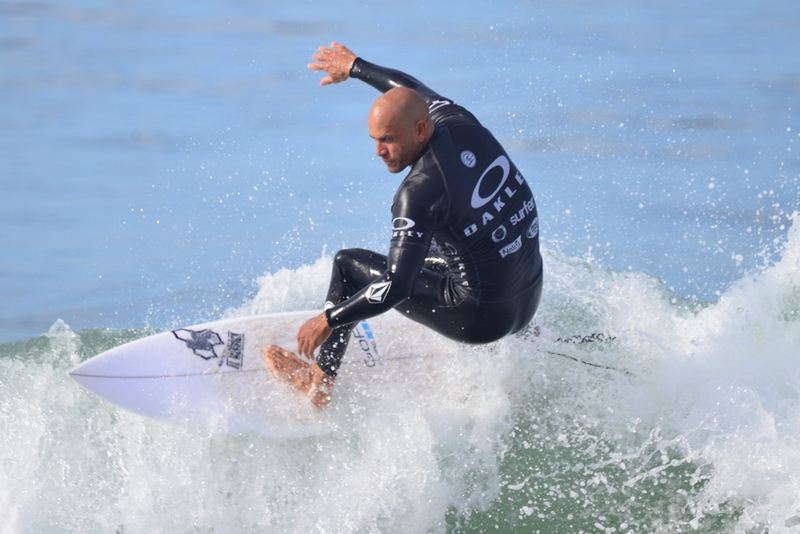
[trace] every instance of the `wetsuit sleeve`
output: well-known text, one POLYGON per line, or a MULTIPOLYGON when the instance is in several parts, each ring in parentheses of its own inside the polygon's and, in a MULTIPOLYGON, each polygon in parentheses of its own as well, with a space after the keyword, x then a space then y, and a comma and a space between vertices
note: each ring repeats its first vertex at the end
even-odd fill
POLYGON ((435 223, 435 216, 431 210, 413 199, 406 189, 399 191, 392 208, 393 220, 392 238, 387 259, 387 269, 382 275, 349 299, 326 311, 329 325, 333 327, 352 323, 381 314, 393 308, 411 295, 416 281, 430 249, 435 223))
POLYGON ((400 71, 375 65, 360 58, 357 58, 351 67, 350 76, 364 82, 382 92, 385 92, 396 87, 406 87, 414 90, 421 94, 429 103, 432 99, 441 98, 441 96, 415 78, 407 74, 400 71))
POLYGON ((382 275, 349 299, 338 305, 325 311, 328 323, 331 327, 349 324, 381 314, 393 308, 411 295, 417 277, 424 264, 428 249, 391 245, 388 256, 388 268, 382 275))
POLYGON ((366 83, 382 92, 398 87, 404 87, 412 89, 419 93, 427 102, 433 122, 437 124, 448 121, 455 121, 463 123, 469 123, 480 126, 479 121, 469 111, 447 98, 442 96, 412 76, 400 71, 376 65, 357 57, 350 69, 350 76, 366 83))

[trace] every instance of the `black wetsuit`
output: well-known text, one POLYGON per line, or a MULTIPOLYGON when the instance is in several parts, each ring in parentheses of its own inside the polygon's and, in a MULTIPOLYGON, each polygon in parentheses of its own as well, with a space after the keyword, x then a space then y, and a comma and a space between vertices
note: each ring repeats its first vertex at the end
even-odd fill
POLYGON ((523 329, 534 316, 542 291, 542 262, 539 249, 539 222, 533 195, 525 180, 492 134, 466 109, 439 95, 408 74, 374 65, 359 58, 354 63, 349 74, 384 92, 401 85, 415 90, 427 100, 435 132, 398 188, 392 205, 393 227, 388 257, 362 249, 346 249, 335 256, 326 312, 328 322, 335 330, 322 346, 316 362, 328 375, 336 375, 354 323, 395 308, 414 320, 450 338, 469 343, 487 343, 523 329))

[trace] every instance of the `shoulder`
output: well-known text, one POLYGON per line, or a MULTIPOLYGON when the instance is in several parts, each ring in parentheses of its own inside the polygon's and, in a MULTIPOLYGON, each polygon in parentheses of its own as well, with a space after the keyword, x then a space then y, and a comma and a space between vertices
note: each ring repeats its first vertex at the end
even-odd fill
POLYGON ((395 195, 395 202, 429 204, 434 201, 440 195, 444 185, 442 175, 436 160, 436 156, 432 150, 427 149, 423 155, 415 162, 410 171, 400 184, 395 195))
POLYGON ((429 111, 432 121, 437 125, 444 125, 467 124, 481 126, 480 123, 474 115, 464 107, 457 104, 453 101, 443 97, 438 97, 428 100, 429 111))
POLYGON ((423 154, 414 164, 409 173, 400 184, 396 192, 392 209, 395 214, 402 212, 406 213, 411 212, 419 213, 424 212, 431 214, 439 210, 447 196, 447 191, 442 172, 434 152, 428 146, 423 154))

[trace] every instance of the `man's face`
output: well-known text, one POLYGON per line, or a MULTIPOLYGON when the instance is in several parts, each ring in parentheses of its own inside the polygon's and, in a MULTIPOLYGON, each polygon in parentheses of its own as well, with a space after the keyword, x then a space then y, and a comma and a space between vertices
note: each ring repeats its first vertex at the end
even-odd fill
POLYGON ((410 121, 395 117, 387 117, 383 115, 370 115, 368 121, 369 133, 376 143, 376 155, 382 159, 391 173, 396 173, 400 172, 412 163, 418 152, 418 141, 415 135, 414 124, 410 121))

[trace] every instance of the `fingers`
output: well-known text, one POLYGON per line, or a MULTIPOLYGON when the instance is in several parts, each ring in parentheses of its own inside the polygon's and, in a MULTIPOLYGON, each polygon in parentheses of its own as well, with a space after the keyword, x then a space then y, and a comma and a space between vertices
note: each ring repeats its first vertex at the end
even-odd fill
MULTIPOLYGON (((312 55, 312 59, 318 63, 310 63, 307 67, 313 70, 327 70, 330 66, 334 49, 323 46, 320 46, 318 53, 312 55)), ((333 43, 332 46, 336 44, 337 43, 333 43)))
POLYGON ((300 354, 308 358, 313 359, 314 355, 314 351, 316 348, 313 343, 307 338, 302 339, 298 341, 298 350, 300 354))
MULTIPOLYGON (((307 67, 312 70, 319 71, 328 71, 328 65, 321 63, 309 63, 307 67)), ((335 82, 332 76, 330 74, 323 78, 320 82, 321 85, 327 85, 335 82)))
POLYGON ((314 352, 328 337, 332 331, 327 322, 327 319, 323 311, 320 315, 310 319, 301 326, 297 335, 297 343, 300 354, 312 359, 314 358, 314 352))
POLYGON ((325 71, 328 75, 320 81, 320 85, 326 85, 343 82, 348 79, 350 69, 356 57, 348 48, 336 42, 332 42, 330 47, 320 46, 317 53, 312 55, 313 62, 308 64, 309 69, 317 71, 325 71))
POLYGON ((309 344, 307 340, 309 338, 303 334, 303 330, 301 329, 297 337, 297 343, 298 351, 299 355, 304 356, 308 356, 309 349, 308 351, 309 344))
POLYGON ((318 336, 315 325, 314 319, 310 319, 301 326, 296 337, 297 341, 298 351, 300 354, 309 358, 313 358, 313 353, 318 345, 317 340, 318 336))
POLYGON ((345 54, 351 55, 353 53, 347 47, 335 41, 331 43, 331 49, 332 49, 345 54))

